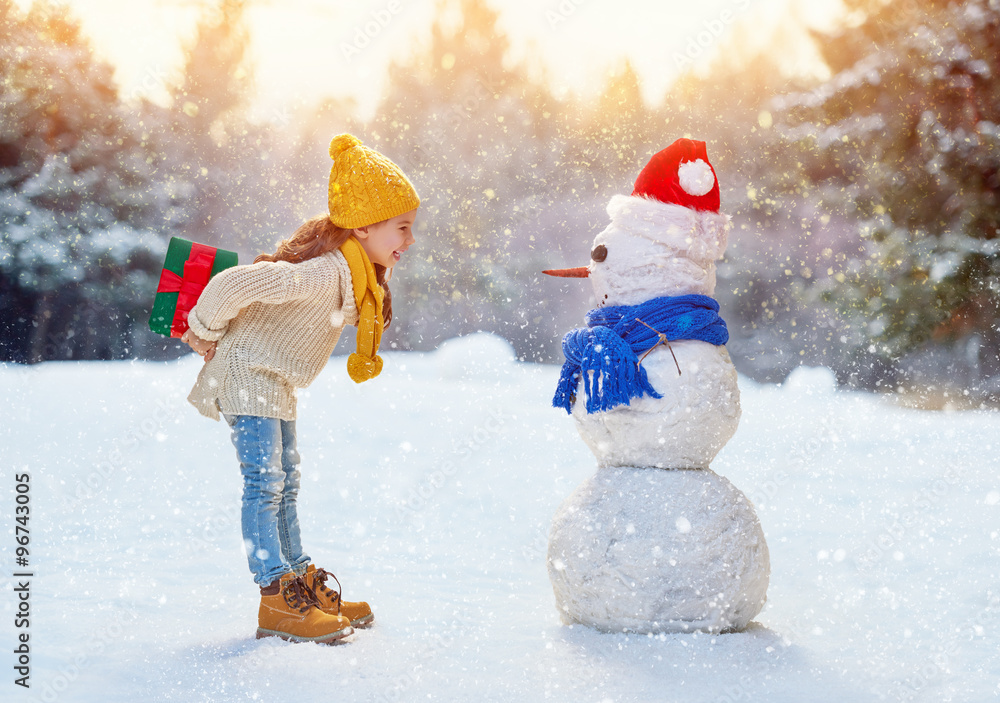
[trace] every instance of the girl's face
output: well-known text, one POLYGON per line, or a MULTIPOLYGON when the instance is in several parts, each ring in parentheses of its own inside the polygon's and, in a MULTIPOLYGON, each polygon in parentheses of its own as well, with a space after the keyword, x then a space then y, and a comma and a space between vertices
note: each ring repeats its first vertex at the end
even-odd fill
POLYGON ((415 240, 412 233, 412 227, 415 221, 416 209, 395 217, 372 225, 354 229, 354 234, 359 241, 372 263, 381 265, 387 268, 391 268, 400 260, 402 255, 415 240))

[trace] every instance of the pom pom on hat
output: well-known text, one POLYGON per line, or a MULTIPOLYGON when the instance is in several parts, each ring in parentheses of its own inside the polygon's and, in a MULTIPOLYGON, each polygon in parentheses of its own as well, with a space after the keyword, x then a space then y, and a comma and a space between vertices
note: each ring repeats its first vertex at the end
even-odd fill
POLYGON ((387 220, 415 209, 419 206, 420 200, 413 186, 399 167, 389 159, 375 150, 364 146, 358 138, 349 134, 342 134, 333 138, 330 144, 329 153, 333 163, 330 174, 328 192, 329 216, 332 223, 344 229, 353 229, 363 227, 387 220))
POLYGON ((702 196, 708 193, 715 184, 715 176, 711 168, 705 161, 699 159, 694 161, 682 162, 678 168, 679 184, 684 191, 693 196, 702 196))
POLYGON ((708 159, 705 142, 681 138, 653 156, 637 178, 632 195, 653 199, 668 204, 673 204, 701 211, 719 212, 720 194, 716 174, 708 159))
POLYGON ((332 139, 329 149, 329 154, 332 159, 337 159, 339 154, 353 147, 362 145, 361 140, 350 134, 345 133, 337 136, 332 139))

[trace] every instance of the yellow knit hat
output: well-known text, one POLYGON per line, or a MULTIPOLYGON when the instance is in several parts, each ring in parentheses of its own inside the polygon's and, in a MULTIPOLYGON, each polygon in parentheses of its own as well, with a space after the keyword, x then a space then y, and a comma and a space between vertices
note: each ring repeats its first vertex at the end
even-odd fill
POLYGON ((416 209, 420 205, 420 200, 413 186, 400 169, 391 160, 374 150, 363 146, 359 139, 349 134, 341 134, 332 139, 329 152, 333 161, 329 181, 329 217, 332 223, 344 229, 354 229, 377 223, 416 209))

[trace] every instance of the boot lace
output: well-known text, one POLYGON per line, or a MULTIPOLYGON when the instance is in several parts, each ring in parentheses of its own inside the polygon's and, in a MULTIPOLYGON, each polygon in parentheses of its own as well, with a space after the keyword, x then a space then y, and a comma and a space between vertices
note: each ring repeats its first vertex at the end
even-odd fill
POLYGON ((300 613, 304 613, 311 607, 319 607, 319 603, 315 594, 308 586, 302 577, 297 577, 287 582, 282 592, 282 596, 290 608, 297 609, 300 613))
POLYGON ((317 568, 313 574, 313 588, 331 599, 336 605, 338 614, 340 613, 342 588, 336 576, 322 568, 317 568), (326 579, 332 577, 337 584, 337 589, 334 590, 326 586, 326 579))

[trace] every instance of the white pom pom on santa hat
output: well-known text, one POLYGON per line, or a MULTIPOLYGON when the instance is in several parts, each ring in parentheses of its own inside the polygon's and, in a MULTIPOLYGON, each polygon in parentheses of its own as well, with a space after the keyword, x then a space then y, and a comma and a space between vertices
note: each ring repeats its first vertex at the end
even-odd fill
POLYGON ((681 188, 687 193, 693 196, 703 196, 710 192, 714 186, 716 179, 712 168, 702 159, 680 163, 678 170, 678 177, 681 188))

